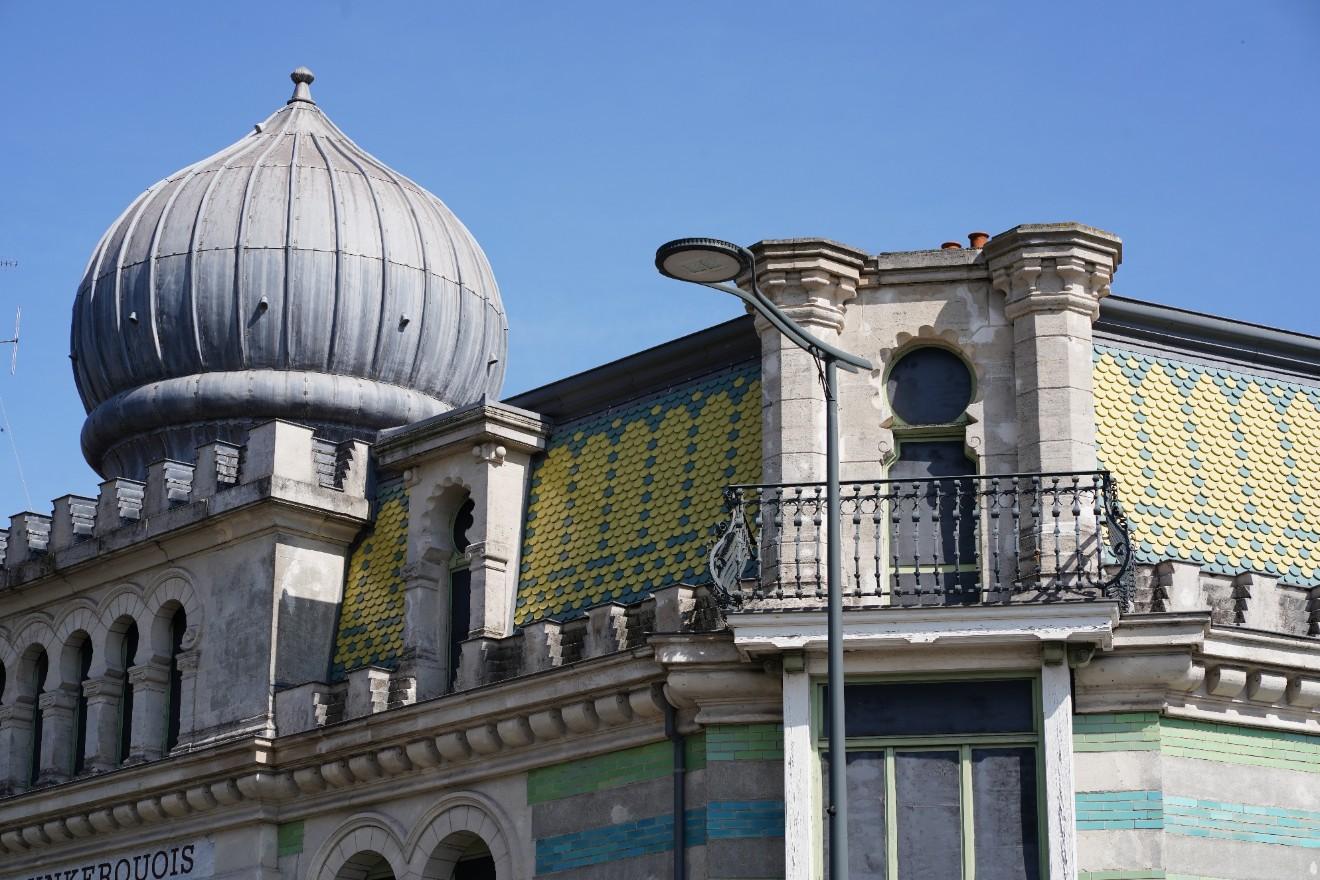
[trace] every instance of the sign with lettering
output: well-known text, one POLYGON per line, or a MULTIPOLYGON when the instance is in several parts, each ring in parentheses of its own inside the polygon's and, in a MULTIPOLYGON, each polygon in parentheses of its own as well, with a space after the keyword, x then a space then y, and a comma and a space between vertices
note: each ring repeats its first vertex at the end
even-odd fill
POLYGON ((6 876, 5 880, 204 880, 214 875, 214 843, 210 838, 195 841, 165 845, 127 852, 119 855, 91 859, 75 864, 52 865, 48 868, 32 869, 22 874, 6 876))

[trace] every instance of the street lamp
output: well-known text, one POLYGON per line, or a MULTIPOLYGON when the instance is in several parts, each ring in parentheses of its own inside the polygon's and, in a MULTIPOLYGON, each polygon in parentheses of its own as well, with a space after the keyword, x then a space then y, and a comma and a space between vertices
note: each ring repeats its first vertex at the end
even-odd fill
POLYGON ((705 238, 687 238, 671 241, 658 248, 654 262, 661 274, 677 280, 700 284, 735 296, 744 301, 783 335, 824 364, 826 412, 827 556, 828 621, 827 625, 829 748, 828 810, 829 876, 833 880, 846 880, 848 873, 847 840, 846 765, 843 664, 839 461, 837 405, 837 370, 872 370, 872 362, 829 345, 795 323, 758 289, 754 256, 748 249, 720 240, 705 238), (746 273, 750 292, 729 283, 746 273))

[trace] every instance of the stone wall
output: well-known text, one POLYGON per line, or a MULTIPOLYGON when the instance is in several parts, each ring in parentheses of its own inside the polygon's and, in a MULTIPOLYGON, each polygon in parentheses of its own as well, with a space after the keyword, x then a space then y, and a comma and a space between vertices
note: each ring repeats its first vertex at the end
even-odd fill
POLYGON ((1228 880, 1274 880, 1315 875, 1320 844, 1320 736, 1172 718, 1149 712, 1078 715, 1073 719, 1077 788, 1076 801, 1081 878, 1212 877, 1228 880))

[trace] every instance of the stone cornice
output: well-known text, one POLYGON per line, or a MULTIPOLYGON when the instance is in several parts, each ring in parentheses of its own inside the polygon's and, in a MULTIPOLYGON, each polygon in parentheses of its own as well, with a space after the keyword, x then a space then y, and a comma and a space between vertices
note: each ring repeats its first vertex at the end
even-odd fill
MULTIPOLYGON (((847 650, 905 645, 955 644, 982 645, 1019 643, 1064 642, 1107 647, 1119 618, 1116 604, 1108 601, 1043 604, 1035 603, 949 608, 905 608, 844 610, 844 639, 847 650)), ((826 646, 826 615, 824 611, 787 611, 731 614, 728 621, 738 648, 747 657, 791 651, 824 651, 826 646)))
POLYGON ((274 740, 253 737, 0 800, 0 853, 18 858, 51 845, 212 813, 220 823, 231 810, 260 803, 295 811, 312 808, 320 797, 364 799, 397 797, 400 787, 434 785, 440 773, 445 784, 497 776, 560 760, 663 737, 664 698, 660 689, 665 671, 651 659, 649 649, 639 649, 274 740))
POLYGON ((550 426, 537 414, 502 402, 481 402, 471 406, 441 414, 404 427, 385 432, 374 449, 382 467, 396 469, 413 466, 429 458, 453 453, 455 448, 480 450, 487 445, 491 448, 480 453, 488 460, 503 459, 506 450, 513 449, 530 454, 544 449, 550 426))
POLYGON ((1078 711, 1158 711, 1170 716, 1320 734, 1320 645, 1313 639, 1211 625, 1209 612, 1129 615, 1115 632, 1112 652, 1097 657, 1076 675, 1078 711))

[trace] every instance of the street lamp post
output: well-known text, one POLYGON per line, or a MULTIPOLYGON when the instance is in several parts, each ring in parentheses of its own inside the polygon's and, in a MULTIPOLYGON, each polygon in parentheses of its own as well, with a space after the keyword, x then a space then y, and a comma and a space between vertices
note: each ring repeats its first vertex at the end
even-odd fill
POLYGON ((664 276, 701 285, 741 298, 784 336, 823 363, 826 412, 827 556, 828 617, 827 621, 829 748, 828 808, 829 880, 846 880, 848 873, 847 834, 846 763, 843 663, 839 453, 838 448, 837 373, 840 368, 852 371, 873 369, 870 361, 829 345, 798 325, 758 289, 754 255, 744 247, 709 238, 685 238, 666 243, 656 251, 655 266, 664 276), (746 273, 750 292, 729 283, 746 273))

